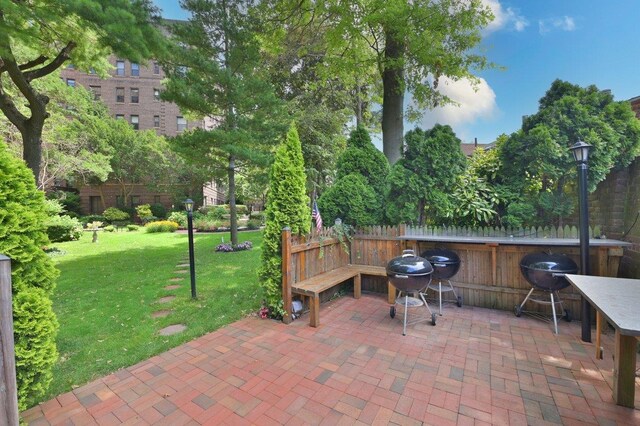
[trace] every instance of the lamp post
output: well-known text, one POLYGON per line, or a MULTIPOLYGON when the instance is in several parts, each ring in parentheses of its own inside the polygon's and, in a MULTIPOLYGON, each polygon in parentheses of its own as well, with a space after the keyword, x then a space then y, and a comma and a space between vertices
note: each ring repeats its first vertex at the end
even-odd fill
POLYGON ((196 299, 196 288, 195 275, 194 254, 193 231, 193 210, 194 202, 190 199, 184 200, 185 209, 187 213, 188 223, 188 229, 189 251, 190 270, 191 288, 191 293, 192 299, 196 299))
MULTIPOLYGON (((589 151, 592 146, 582 141, 578 141, 570 148, 572 152, 577 165, 579 184, 579 225, 580 245, 581 267, 581 275, 590 275, 589 260, 589 221, 587 197, 587 175, 589 151)), ((582 334, 582 340, 585 342, 591 342, 591 307, 588 301, 583 297, 581 298, 582 334)))

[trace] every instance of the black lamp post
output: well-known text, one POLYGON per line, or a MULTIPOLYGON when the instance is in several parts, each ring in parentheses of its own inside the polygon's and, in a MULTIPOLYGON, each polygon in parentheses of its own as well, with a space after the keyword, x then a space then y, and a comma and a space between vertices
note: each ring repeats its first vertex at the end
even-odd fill
MULTIPOLYGON (((581 275, 590 275, 589 258, 589 221, 587 197, 587 175, 589 151, 592 146, 582 141, 577 141, 571 148, 575 160, 577 164, 579 183, 579 225, 580 245, 581 267, 581 275)), ((583 297, 581 298, 582 334, 582 340, 585 342, 591 342, 591 307, 588 301, 583 297)))
POLYGON ((190 199, 184 200, 185 209, 187 213, 188 223, 188 229, 189 251, 190 268, 191 290, 191 295, 194 300, 196 297, 196 288, 195 275, 194 254, 193 231, 193 210, 194 202, 190 199))

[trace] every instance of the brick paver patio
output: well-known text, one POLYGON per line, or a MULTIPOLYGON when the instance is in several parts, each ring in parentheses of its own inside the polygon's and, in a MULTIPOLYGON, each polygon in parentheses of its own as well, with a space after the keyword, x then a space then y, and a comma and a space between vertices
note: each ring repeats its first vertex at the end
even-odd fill
POLYGON ((613 403, 611 390, 612 376, 613 332, 604 335, 605 360, 594 360, 594 345, 580 342, 580 323, 561 323, 558 337, 552 333, 550 324, 528 317, 516 318, 513 313, 468 307, 447 306, 435 327, 425 323, 409 326, 405 337, 401 336, 402 324, 400 318, 391 319, 385 297, 364 294, 358 301, 348 296, 321 306, 321 328, 309 328, 307 315, 287 326, 275 321, 247 318, 131 367, 90 383, 26 411, 22 417, 32 425, 191 424, 260 424, 401 424, 468 425, 491 424, 516 425, 577 424, 640 424, 640 410, 620 407, 613 403))

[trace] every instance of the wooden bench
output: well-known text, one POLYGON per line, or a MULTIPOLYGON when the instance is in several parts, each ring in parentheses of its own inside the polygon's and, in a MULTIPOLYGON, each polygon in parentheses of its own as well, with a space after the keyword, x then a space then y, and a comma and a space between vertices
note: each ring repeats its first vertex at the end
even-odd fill
POLYGON ((291 293, 300 295, 305 297, 309 297, 310 317, 310 327, 319 327, 319 317, 320 293, 325 290, 329 289, 350 279, 354 279, 354 298, 360 298, 361 294, 361 275, 386 277, 386 269, 382 267, 363 265, 348 265, 312 277, 291 285, 291 293))

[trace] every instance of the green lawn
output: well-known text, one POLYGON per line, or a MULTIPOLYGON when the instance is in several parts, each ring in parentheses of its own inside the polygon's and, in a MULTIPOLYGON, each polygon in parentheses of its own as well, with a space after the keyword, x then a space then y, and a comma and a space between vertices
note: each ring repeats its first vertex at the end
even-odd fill
POLYGON ((61 325, 57 340, 60 358, 54 370, 54 379, 45 400, 121 368, 131 365, 230 323, 260 309, 262 295, 257 282, 256 271, 259 263, 262 234, 258 231, 240 233, 239 242, 250 240, 254 246, 253 250, 230 253, 218 253, 213 250, 222 240, 229 242, 229 233, 195 234, 195 262, 198 299, 191 299, 189 274, 176 274, 177 264, 188 263, 188 240, 186 234, 147 233, 137 232, 100 233, 98 243, 91 243, 91 233, 86 233, 79 241, 55 244, 64 254, 53 258, 61 273, 54 296, 54 309, 61 325), (176 335, 165 337, 159 335, 158 330, 171 324, 185 324, 188 330, 176 335), (164 318, 152 319, 152 313, 162 309, 173 309, 173 313, 164 318), (157 300, 166 295, 175 295, 176 299, 166 304, 159 304, 157 300), (173 284, 181 284, 179 289, 167 291, 164 287, 173 284), (180 282, 170 282, 173 277, 184 277, 180 282))

